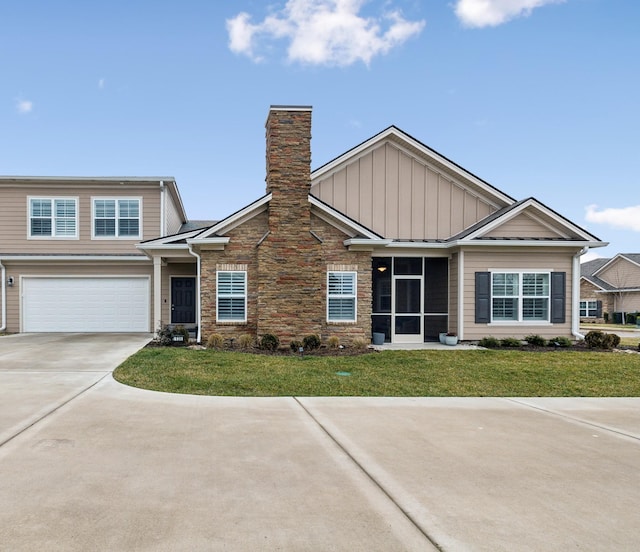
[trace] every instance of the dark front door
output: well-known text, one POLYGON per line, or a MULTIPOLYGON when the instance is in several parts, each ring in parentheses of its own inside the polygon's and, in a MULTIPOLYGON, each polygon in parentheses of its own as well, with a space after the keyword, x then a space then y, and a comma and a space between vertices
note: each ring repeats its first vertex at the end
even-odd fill
POLYGON ((195 323, 196 289, 196 281, 195 277, 175 277, 171 279, 171 299, 172 303, 171 310, 171 324, 191 324, 195 323))

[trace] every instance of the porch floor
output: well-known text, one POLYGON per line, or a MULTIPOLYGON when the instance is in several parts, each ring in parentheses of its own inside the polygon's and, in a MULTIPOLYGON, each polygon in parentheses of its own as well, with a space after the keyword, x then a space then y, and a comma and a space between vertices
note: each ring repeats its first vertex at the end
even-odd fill
POLYGON ((483 349, 475 345, 464 343, 459 343, 454 346, 447 345, 433 341, 435 342, 414 343, 416 344, 406 343, 386 343, 383 345, 371 345, 370 347, 376 350, 382 351, 389 350, 468 350, 483 349))

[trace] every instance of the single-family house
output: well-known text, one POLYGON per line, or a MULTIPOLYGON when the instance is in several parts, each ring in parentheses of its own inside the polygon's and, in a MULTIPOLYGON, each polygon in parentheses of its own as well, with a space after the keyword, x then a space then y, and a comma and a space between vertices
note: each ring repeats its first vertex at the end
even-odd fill
POLYGON ((604 321, 605 313, 610 322, 625 322, 626 314, 640 312, 640 254, 621 253, 611 258, 598 258, 581 264, 580 297, 580 317, 582 322, 593 322, 604 321))
MULTIPOLYGON (((283 344, 315 332, 324 339, 335 334, 346 342, 357 337, 370 339, 373 333, 382 334, 388 343, 416 343, 437 339, 440 332, 455 332, 461 340, 476 340, 488 335, 521 337, 533 333, 548 337, 579 335, 580 256, 589 249, 607 244, 532 197, 521 200, 514 199, 393 125, 315 170, 311 170, 311 108, 307 106, 271 106, 266 123, 266 189, 264 195, 228 217, 204 227, 188 226, 173 179, 158 179, 150 186, 166 194, 155 199, 155 221, 136 236, 110 236, 110 242, 126 247, 110 265, 120 276, 132 261, 144 273, 147 327, 155 330, 168 322, 194 328, 200 341, 215 333, 228 336, 276 334, 283 344)), ((7 292, 8 330, 34 331, 28 314, 32 291, 28 272, 2 244, 0 261, 15 284, 7 292)), ((100 263, 99 246, 105 209, 112 214, 127 187, 125 182, 119 195, 115 190, 78 197, 80 214, 85 202, 91 207, 78 221, 78 232, 89 232, 84 250, 92 263, 100 263), (102 195, 117 202, 104 204, 99 201, 102 195)), ((30 244, 34 212, 29 198, 57 198, 39 191, 14 202, 15 217, 23 219, 20 240, 30 244)), ((37 325, 36 331, 53 331, 66 328, 55 323, 64 307, 63 301, 56 301, 45 327, 37 325)), ((73 257, 68 239, 59 243, 50 236, 50 242, 61 246, 59 254, 73 257)), ((88 269, 100 274, 104 262, 88 269)), ((117 229, 122 214, 110 218, 117 229)), ((82 326, 82 316, 68 315, 82 326)), ((142 213, 150 200, 138 203, 142 213)), ((148 223, 146 210, 139 227, 148 223)), ((57 229, 57 217, 50 222, 57 229)))

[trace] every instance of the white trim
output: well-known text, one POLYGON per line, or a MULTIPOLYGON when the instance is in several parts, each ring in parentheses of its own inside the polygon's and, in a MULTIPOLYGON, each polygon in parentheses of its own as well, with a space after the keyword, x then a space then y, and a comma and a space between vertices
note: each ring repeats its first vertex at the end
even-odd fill
POLYGON ((464 252, 462 249, 458 254, 458 292, 457 333, 460 341, 464 340, 464 278, 465 274, 464 265, 464 252))
POLYGON ((640 265, 634 261, 623 254, 618 253, 607 262, 599 268, 593 273, 594 276, 599 273, 600 273, 610 266, 614 264, 614 262, 623 259, 630 263, 640 267, 640 265))
POLYGON ((129 261, 138 262, 142 261, 149 263, 149 258, 145 255, 132 255, 128 256, 124 255, 5 255, 1 258, 6 261, 18 262, 51 261, 62 261, 66 262, 73 261, 86 262, 107 261, 111 262, 115 261, 120 262, 125 262, 129 261))
POLYGON ((189 244, 189 253, 196 258, 196 268, 197 266, 196 275, 196 321, 197 329, 196 342, 200 344, 202 340, 201 323, 201 256, 193 250, 192 246, 189 244))
POLYGON ((140 240, 143 236, 143 198, 140 196, 128 196, 91 196, 90 200, 91 216, 91 239, 99 241, 112 240, 124 241, 129 240, 140 240), (114 201, 116 209, 115 214, 115 235, 96 236, 95 232, 95 203, 97 200, 114 201), (138 234, 122 236, 118 235, 118 221, 120 220, 119 201, 138 201, 138 208, 139 212, 138 219, 138 234))
POLYGON ((234 227, 255 215, 254 211, 266 206, 272 198, 272 194, 268 194, 255 202, 238 211, 230 216, 202 232, 200 238, 195 238, 193 243, 197 243, 202 240, 212 235, 229 229, 234 227))
MULTIPOLYGON (((230 325, 237 324, 247 324, 248 283, 247 270, 216 270, 216 324, 226 324, 230 325), (243 296, 244 300, 244 315, 243 319, 233 319, 221 320, 219 317, 219 302, 220 296, 219 275, 222 273, 229 273, 231 274, 240 273, 244 275, 244 292, 243 296)), ((239 295, 229 294, 231 295, 223 295, 223 298, 240 298, 239 295)))
POLYGON ((152 327, 156 333, 162 329, 162 284, 161 286, 162 278, 162 257, 157 256, 153 258, 153 298, 154 316, 155 322, 152 327))
POLYGON ((6 290, 6 267, 2 264, 2 260, 0 257, 0 266, 1 290, 0 301, 2 302, 1 313, 1 317, 0 332, 6 330, 7 322, 6 296, 7 298, 6 290))
POLYGON ((347 217, 344 214, 325 204, 310 194, 308 196, 308 200, 310 204, 329 216, 334 218, 347 227, 355 231, 356 234, 362 234, 372 240, 378 240, 383 239, 379 235, 347 217))
POLYGON ((357 323, 358 317, 358 275, 357 271, 349 270, 327 270, 326 283, 326 323, 333 325, 338 325, 342 324, 349 325, 357 323), (337 298, 354 299, 354 319, 331 319, 329 315, 329 302, 330 298, 337 298), (332 295, 329 291, 329 280, 330 274, 353 274, 354 295, 332 295))
POLYGON ((62 196, 58 195, 54 196, 28 196, 27 197, 27 240, 79 240, 79 222, 80 218, 79 211, 79 200, 78 196, 62 196), (47 200, 51 202, 51 235, 32 235, 31 230, 32 209, 31 202, 35 200, 47 200), (68 200, 74 201, 75 205, 75 233, 72 235, 65 235, 57 236, 55 233, 56 222, 55 209, 55 200, 69 201, 68 200))
POLYGON ((490 277, 490 321, 487 325, 553 325, 551 321, 552 291, 551 290, 551 274, 554 270, 534 269, 504 269, 489 269, 490 277), (517 301, 517 319, 513 320, 507 319, 494 320, 493 308, 494 294, 494 281, 493 276, 497 274, 518 274, 518 291, 517 295, 510 295, 498 296, 498 298, 515 298, 517 301), (548 294, 546 296, 528 295, 523 295, 524 274, 538 274, 547 275, 548 294), (547 299, 547 320, 533 319, 529 319, 525 320, 523 317, 524 298, 547 299))

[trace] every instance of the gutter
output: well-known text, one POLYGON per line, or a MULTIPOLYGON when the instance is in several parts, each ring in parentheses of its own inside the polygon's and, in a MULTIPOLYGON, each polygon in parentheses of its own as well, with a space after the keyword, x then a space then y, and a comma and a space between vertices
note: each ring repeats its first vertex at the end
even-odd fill
POLYGON ((589 249, 589 247, 585 245, 577 254, 573 256, 572 279, 572 325, 571 332, 573 336, 580 340, 584 340, 584 335, 580 333, 580 315, 579 311, 580 295, 580 257, 586 253, 589 249))
POLYGON ((7 320, 6 295, 6 267, 2 264, 2 260, 0 258, 0 270, 2 282, 1 285, 1 297, 2 307, 0 331, 1 332, 6 330, 7 320))
POLYGON ((189 243, 188 246, 189 253, 196 258, 197 262, 196 292, 196 319, 197 329, 196 342, 200 344, 202 340, 201 329, 201 288, 200 284, 201 280, 201 256, 193 250, 193 244, 189 243))

